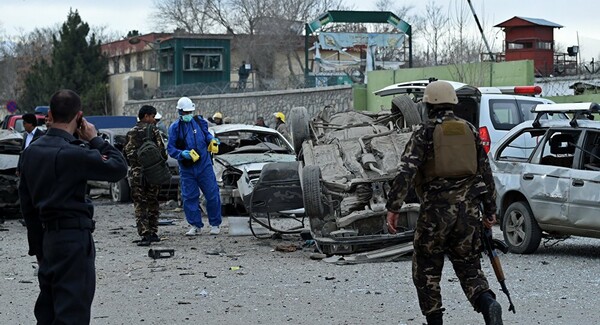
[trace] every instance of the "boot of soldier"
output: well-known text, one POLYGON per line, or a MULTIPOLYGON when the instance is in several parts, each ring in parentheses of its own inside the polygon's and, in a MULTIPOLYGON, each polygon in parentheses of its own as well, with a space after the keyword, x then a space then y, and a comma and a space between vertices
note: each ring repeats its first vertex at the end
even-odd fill
POLYGON ((486 325, 503 325, 502 316, 502 310, 501 306, 489 292, 485 292, 478 298, 478 302, 479 310, 482 312, 486 325))
POLYGON ((443 325, 443 316, 442 312, 435 312, 437 313, 433 313, 426 316, 427 324, 430 325, 443 325))

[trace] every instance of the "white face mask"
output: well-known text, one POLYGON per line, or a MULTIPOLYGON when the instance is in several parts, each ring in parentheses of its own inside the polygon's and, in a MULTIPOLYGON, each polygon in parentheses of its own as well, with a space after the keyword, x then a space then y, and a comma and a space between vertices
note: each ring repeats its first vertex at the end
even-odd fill
POLYGON ((186 122, 190 122, 192 120, 193 116, 192 114, 187 114, 189 115, 185 115, 181 116, 182 121, 186 122))

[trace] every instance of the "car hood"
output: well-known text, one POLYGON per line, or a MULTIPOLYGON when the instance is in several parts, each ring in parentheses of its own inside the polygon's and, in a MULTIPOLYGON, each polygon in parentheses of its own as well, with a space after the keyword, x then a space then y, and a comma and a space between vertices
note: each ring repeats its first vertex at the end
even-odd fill
POLYGON ((20 133, 18 133, 11 131, 4 130, 0 132, 0 170, 5 170, 9 169, 16 168, 18 163, 23 137, 20 133))
POLYGON ((251 154, 226 154, 215 157, 215 159, 225 165, 235 167, 239 167, 244 165, 253 164, 257 164, 255 169, 261 169, 264 164, 272 162, 286 162, 295 161, 296 158, 295 155, 285 154, 263 153, 257 154, 253 153, 251 154))

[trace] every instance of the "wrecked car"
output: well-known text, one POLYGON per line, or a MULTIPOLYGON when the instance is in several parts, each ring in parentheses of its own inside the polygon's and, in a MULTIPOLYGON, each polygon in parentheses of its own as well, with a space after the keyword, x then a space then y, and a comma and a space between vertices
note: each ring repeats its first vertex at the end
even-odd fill
POLYGON ((578 103, 576 104, 558 104, 538 105, 532 110, 537 116, 535 120, 522 123, 510 131, 490 153, 490 164, 493 172, 497 194, 497 204, 505 241, 513 253, 527 254, 535 252, 539 246, 542 238, 553 239, 562 239, 566 236, 578 236, 600 238, 600 219, 598 215, 600 208, 600 122, 591 120, 592 114, 600 111, 600 105, 593 103, 578 103), (570 120, 552 120, 542 118, 546 114, 564 114, 569 113, 574 117, 570 120))
MULTIPOLYGON (((388 233, 386 223, 386 204, 391 182, 397 173, 397 167, 406 144, 411 136, 412 128, 406 128, 406 119, 397 104, 402 105, 402 110, 415 110, 415 104, 406 96, 402 96, 393 106, 393 110, 374 113, 352 111, 335 113, 327 107, 312 119, 304 107, 296 107, 291 110, 289 121, 290 132, 298 157, 298 173, 295 177, 301 185, 302 203, 309 222, 311 234, 321 252, 329 255, 355 253, 412 241, 419 207, 416 197, 409 198, 402 209, 397 234, 388 233)), ((280 182, 294 182, 294 177, 291 173, 287 179, 281 179, 280 182)))
POLYGON ((210 132, 220 140, 219 151, 214 157, 213 169, 215 173, 220 192, 223 215, 245 215, 249 213, 248 205, 251 195, 265 165, 272 163, 295 162, 296 157, 290 143, 276 130, 264 127, 241 124, 225 124, 209 127, 210 132))
POLYGON ((22 134, 13 131, 5 130, 0 130, 0 218, 19 213, 18 177, 16 175, 16 171, 19 159, 23 138, 22 134))

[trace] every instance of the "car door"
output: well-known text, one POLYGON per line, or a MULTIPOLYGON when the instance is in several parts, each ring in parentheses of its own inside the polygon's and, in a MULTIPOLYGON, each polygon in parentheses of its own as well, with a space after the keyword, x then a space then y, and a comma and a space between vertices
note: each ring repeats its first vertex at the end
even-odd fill
POLYGON ((584 140, 576 151, 576 155, 578 162, 573 170, 570 193, 569 206, 569 224, 580 229, 600 231, 600 167, 598 154, 600 153, 600 131, 594 130, 589 130, 585 132, 584 140))
POLYGON ((581 131, 576 129, 559 129, 548 131, 545 136, 540 142, 531 162, 523 171, 521 179, 521 186, 529 199, 532 210, 539 224, 544 228, 544 224, 550 224, 554 226, 569 226, 569 201, 571 194, 571 185, 576 145, 580 135, 581 131))

